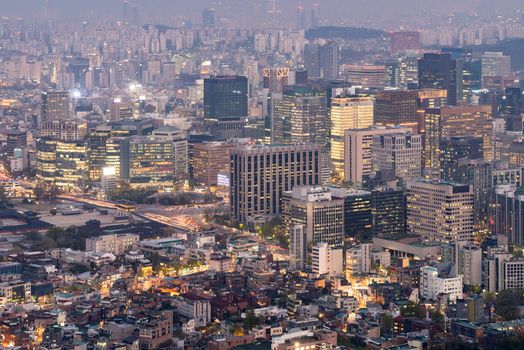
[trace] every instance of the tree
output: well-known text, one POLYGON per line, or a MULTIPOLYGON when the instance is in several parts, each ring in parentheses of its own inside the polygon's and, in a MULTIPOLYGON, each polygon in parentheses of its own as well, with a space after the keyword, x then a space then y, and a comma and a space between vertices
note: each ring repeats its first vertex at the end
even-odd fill
POLYGON ((523 297, 523 290, 517 289, 512 290, 503 290, 499 292, 496 298, 495 305, 495 309, 497 314, 507 321, 512 320, 518 319, 520 315, 519 314, 520 312, 517 306, 521 305, 523 297))
POLYGON ((384 332, 386 334, 391 334, 392 329, 393 325, 393 318, 391 314, 385 314, 381 321, 381 328, 384 332))
POLYGON ((253 310, 249 310, 248 312, 247 310, 246 316, 244 319, 243 324, 245 329, 250 330, 258 323, 258 319, 255 314, 253 310))

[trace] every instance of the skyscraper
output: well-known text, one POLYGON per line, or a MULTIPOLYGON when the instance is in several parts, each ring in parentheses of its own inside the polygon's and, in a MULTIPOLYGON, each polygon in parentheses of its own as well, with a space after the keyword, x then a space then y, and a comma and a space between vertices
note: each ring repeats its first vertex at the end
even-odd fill
POLYGON ((261 218, 281 214, 281 199, 284 192, 292 190, 293 186, 306 185, 319 185, 321 181, 321 148, 317 145, 295 145, 289 146, 239 147, 231 150, 230 207, 230 215, 233 220, 243 223, 251 223, 261 218))
POLYGON ((71 109, 69 97, 69 92, 43 92, 41 95, 41 117, 43 122, 47 121, 62 120, 66 120, 71 118, 71 109))
POLYGON ((293 225, 290 229, 290 269, 300 271, 304 269, 307 259, 307 239, 306 232, 303 225, 293 225))
POLYGON ((306 15, 305 9, 303 5, 299 5, 298 7, 297 5, 297 12, 296 29, 300 31, 301 30, 307 30, 306 15))
POLYGON ((332 188, 331 192, 335 197, 343 199, 344 207, 344 232, 347 237, 354 237, 358 236, 365 237, 371 233, 372 227, 371 193, 368 191, 354 189, 338 188, 332 188))
POLYGON ((440 153, 440 163, 441 179, 448 181, 453 181, 458 177, 457 173, 459 169, 457 165, 461 159, 477 159, 483 157, 483 139, 479 137, 467 137, 454 136, 450 137, 441 138, 439 147, 440 153))
POLYGON ((405 226, 406 214, 406 198, 404 190, 396 188, 380 187, 371 192, 371 201, 372 219, 373 235, 394 236, 399 236, 404 235, 406 230, 405 226))
POLYGON ((334 43, 328 43, 323 45, 315 44, 306 44, 304 53, 305 67, 308 73, 308 78, 320 78, 328 80, 335 80, 339 78, 339 61, 340 49, 338 45, 334 43))
POLYGON ((344 179, 344 134, 347 129, 361 129, 373 126, 373 112, 374 106, 373 97, 369 96, 350 96, 346 97, 341 96, 332 98, 331 103, 331 158, 333 169, 333 175, 338 178, 344 179))
POLYGON ((242 117, 248 115, 248 81, 246 77, 242 76, 216 76, 204 80, 204 114, 205 118, 216 119, 221 119, 231 117, 242 117))
POLYGON ((401 179, 404 184, 410 180, 418 180, 422 175, 422 154, 423 148, 422 135, 407 133, 396 133, 398 134, 377 135, 374 137, 372 149, 373 163, 373 172, 380 172, 389 171, 397 178, 401 179))
POLYGON ((291 192, 285 195, 290 195, 289 202, 289 221, 292 227, 296 225, 302 225, 306 233, 307 244, 325 242, 332 246, 336 246, 343 243, 344 233, 344 202, 342 199, 333 197, 329 189, 318 186, 295 186, 291 192))
POLYGON ((507 56, 500 52, 485 52, 482 56, 481 62, 482 66, 482 73, 483 87, 487 86, 486 85, 486 79, 496 77, 501 78, 508 77, 512 75, 511 64, 511 56, 507 56))
POLYGON ((308 143, 317 144, 325 147, 329 141, 329 122, 325 94, 319 93, 315 91, 309 86, 296 86, 288 86, 284 89, 282 100, 275 101, 274 115, 275 116, 271 132, 275 143, 292 144, 301 144, 308 143))
POLYGON ((418 103, 418 92, 414 90, 407 91, 395 90, 379 92, 376 96, 375 102, 374 119, 376 124, 387 125, 413 125, 418 123, 417 111, 418 103))
POLYGON ((208 9, 204 9, 202 13, 202 23, 204 28, 211 28, 215 26, 215 9, 209 8, 208 9))
POLYGON ((372 164, 372 151, 374 136, 392 134, 402 132, 409 132, 411 129, 405 128, 371 127, 373 128, 347 130, 345 131, 344 140, 344 172, 345 180, 354 184, 361 184, 372 175, 373 171, 372 164))
POLYGON ((419 181, 411 181, 407 183, 407 233, 421 236, 425 239, 444 243, 456 241, 471 241, 473 237, 473 188, 469 185, 454 184, 441 182, 419 181))
POLYGON ((426 53, 419 61, 418 75, 419 75, 419 88, 442 89, 447 90, 448 104, 452 105, 456 105, 458 96, 457 77, 457 61, 452 59, 451 55, 446 53, 439 54, 431 53, 426 53))
POLYGON ((6 148, 7 154, 11 158, 14 154, 14 149, 23 149, 27 148, 27 131, 18 129, 8 129, 7 132, 6 148))
POLYGON ((347 78, 350 83, 354 86, 359 86, 363 88, 382 88, 385 86, 386 72, 386 65, 349 65, 347 69, 347 78))

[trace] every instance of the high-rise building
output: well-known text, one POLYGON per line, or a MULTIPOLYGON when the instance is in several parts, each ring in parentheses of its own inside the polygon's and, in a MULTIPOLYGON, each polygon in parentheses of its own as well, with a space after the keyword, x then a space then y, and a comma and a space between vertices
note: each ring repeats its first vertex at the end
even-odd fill
POLYGON ((422 175, 422 154, 423 148, 422 135, 415 134, 409 133, 403 133, 380 135, 374 136, 372 151, 372 158, 373 170, 375 173, 380 172, 389 171, 397 178, 401 179, 403 183, 410 180, 418 180, 422 175))
POLYGON ((500 52, 485 52, 482 56, 481 62, 482 66, 482 73, 483 87, 485 87, 485 82, 486 78, 493 77, 498 77, 500 78, 509 77, 512 75, 511 64, 511 56, 507 56, 500 52))
POLYGON ((134 119, 135 107, 134 103, 130 101, 124 102, 120 99, 115 99, 110 106, 110 115, 111 121, 118 121, 122 119, 134 119))
POLYGON ((27 131, 18 129, 8 129, 6 135, 6 154, 10 157, 14 156, 15 149, 27 149, 27 131))
POLYGON ((293 187, 303 185, 319 185, 321 181, 322 168, 321 155, 321 148, 317 145, 302 145, 280 146, 252 147, 239 147, 232 150, 230 155, 231 163, 230 214, 233 220, 243 223, 252 222, 256 219, 281 214, 281 199, 284 192, 292 190, 293 187))
POLYGON ((418 91, 412 90, 408 91, 394 90, 386 90, 377 94, 375 100, 374 120, 376 124, 396 126, 394 125, 416 125, 418 122, 417 112, 418 104, 418 91))
POLYGON ((454 184, 441 182, 419 181, 411 181, 407 183, 407 233, 418 235, 428 240, 446 243, 454 241, 471 241, 473 237, 473 191, 472 186, 468 185, 454 184))
POLYGON ((457 98, 459 94, 457 84, 457 61, 452 59, 451 54, 442 54, 426 53, 419 61, 418 75, 419 87, 423 89, 442 89, 447 90, 448 103, 451 105, 457 105, 457 98))
POLYGON ((501 185, 496 187, 492 193, 489 208, 489 217, 490 231, 496 235, 503 235, 507 237, 510 244, 524 245, 524 195, 521 189, 517 189, 514 185, 501 185))
POLYGON ((371 265, 372 255, 371 251, 373 245, 369 243, 362 243, 347 249, 346 254, 346 271, 349 276, 367 274, 371 272, 371 265))
POLYGON ((295 270, 302 271, 306 265, 307 257, 307 237, 306 232, 303 225, 293 225, 290 229, 290 269, 295 270))
POLYGON ((344 232, 347 237, 354 237, 358 236, 365 237, 371 233, 372 225, 371 193, 363 190, 339 188, 332 188, 331 193, 337 198, 342 198, 344 202, 344 232))
POLYGON ((334 97, 331 101, 331 159, 334 176, 344 180, 344 134, 347 129, 361 129, 373 126, 373 113, 374 105, 372 96, 349 96, 347 97, 334 97))
POLYGON ((333 197, 331 191, 327 188, 316 186, 295 186, 291 192, 285 192, 285 199, 288 203, 287 213, 283 213, 285 220, 289 222, 291 226, 301 225, 306 233, 307 244, 314 243, 325 242, 332 246, 337 246, 342 244, 344 240, 344 202, 342 199, 333 197))
POLYGON ((204 28, 211 28, 215 26, 215 9, 209 8, 208 9, 204 9, 202 13, 202 23, 204 28))
POLYGON ((63 141, 46 138, 38 138, 36 145, 36 171, 37 179, 44 182, 52 183, 61 188, 66 190, 80 188, 87 179, 88 171, 88 164, 87 147, 84 141, 63 141))
POLYGON ((339 46, 333 43, 328 43, 323 45, 317 44, 305 44, 304 59, 305 67, 308 73, 308 78, 322 78, 328 80, 335 80, 339 78, 339 62, 340 50, 339 46))
POLYGON ((439 145, 440 155, 439 153, 440 161, 440 169, 441 179, 448 181, 453 181, 458 178, 457 173, 459 170, 458 164, 461 159, 477 159, 483 157, 483 139, 479 137, 455 136, 442 138, 439 145))
POLYGON ((298 7, 297 5, 297 15, 296 28, 298 31, 305 30, 307 29, 306 16, 306 14, 305 9, 303 5, 299 5, 298 7))
POLYGON ((41 117, 43 122, 47 121, 62 120, 67 120, 71 118, 71 108, 69 96, 69 92, 43 92, 41 95, 41 117))
POLYGON ((269 93, 282 93, 284 89, 284 86, 289 85, 289 74, 290 76, 289 68, 285 67, 279 68, 265 68, 263 71, 263 85, 264 89, 268 89, 269 93))
POLYGON ((386 186, 375 189, 371 193, 372 227, 374 236, 403 236, 406 232, 405 222, 406 220, 406 196, 404 190, 390 187, 384 187, 386 186))
POLYGON ((274 143, 287 144, 300 144, 309 143, 316 144, 326 147, 329 141, 329 122, 325 94, 319 93, 307 86, 297 86, 286 86, 281 100, 275 101, 274 115, 275 116, 271 131, 273 135, 272 139, 274 143))
POLYGON ((326 243, 322 242, 314 245, 312 249, 311 259, 312 261, 312 270, 314 274, 319 275, 323 275, 327 274, 331 276, 341 275, 343 271, 343 249, 330 246, 326 243))
POLYGON ((222 142, 201 142, 203 143, 198 143, 193 146, 193 154, 192 158, 193 162, 193 179, 198 183, 210 187, 218 185, 218 177, 220 174, 225 175, 229 175, 231 162, 230 161, 230 151, 236 146, 233 144, 222 142))
POLYGON ((102 168, 106 166, 107 152, 107 141, 111 136, 111 125, 101 124, 103 125, 97 125, 95 129, 89 131, 86 141, 88 153, 89 171, 89 180, 98 181, 101 179, 102 168))
POLYGON ((442 261, 451 262, 453 265, 454 275, 463 275, 463 281, 465 285, 474 286, 480 286, 482 283, 482 251, 479 246, 463 241, 456 241, 442 246, 442 261))
POLYGON ((418 87, 418 58, 416 55, 404 54, 399 56, 396 60, 390 61, 385 63, 386 77, 385 87, 396 88, 403 90, 412 89, 418 87))
POLYGON ((205 118, 220 119, 231 117, 243 117, 248 115, 248 81, 246 77, 242 76, 216 76, 204 80, 204 114, 205 118))
POLYGON ((131 187, 139 188, 142 187, 162 187, 169 188, 173 186, 174 169, 173 164, 173 142, 156 140, 152 137, 144 136, 133 136, 120 141, 120 177, 129 183, 131 187))
POLYGON ((347 77, 349 82, 354 86, 359 86, 363 88, 382 88, 385 86, 386 72, 386 66, 382 65, 349 65, 347 69, 347 77))
POLYGON ((44 138, 48 138, 57 140, 68 141, 80 141, 84 139, 87 133, 87 124, 73 121, 59 120, 54 120, 52 121, 48 121, 42 122, 39 131, 39 136, 44 138))
POLYGON ((431 108, 425 110, 424 117, 424 158, 426 171, 431 170, 431 172, 439 171, 440 163, 440 142, 442 138, 456 136, 462 136, 466 135, 474 137, 480 137, 483 141, 483 157, 489 161, 493 160, 493 154, 494 154, 492 137, 493 133, 492 113, 491 106, 485 105, 479 105, 475 106, 445 107, 438 109, 431 108))
MULTIPOLYGON (((186 180, 188 177, 188 143, 186 131, 181 130, 175 127, 166 126, 156 129, 152 133, 152 137, 157 140, 172 142, 173 144, 173 155, 174 177, 176 181, 186 180)), ((226 155, 226 161, 229 165, 229 157, 226 155)))
POLYGON ((381 135, 393 134, 401 132, 409 132, 411 129, 403 128, 373 127, 371 128, 347 130, 345 131, 344 140, 344 172, 345 180, 354 184, 361 184, 372 175, 373 171, 372 164, 372 151, 374 136, 381 135))

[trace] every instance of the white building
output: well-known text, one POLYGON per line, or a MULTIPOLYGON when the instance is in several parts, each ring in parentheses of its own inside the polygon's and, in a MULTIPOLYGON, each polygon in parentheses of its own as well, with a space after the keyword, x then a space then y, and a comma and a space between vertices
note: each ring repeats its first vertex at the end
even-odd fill
POLYGON ((211 310, 210 301, 208 300, 191 295, 185 295, 173 299, 172 304, 176 309, 176 312, 181 315, 195 320, 195 327, 198 328, 205 326, 211 321, 211 310))
POLYGON ((343 271, 343 252, 342 248, 335 248, 328 245, 327 243, 321 242, 313 246, 312 253, 312 268, 313 272, 317 275, 321 275, 328 274, 333 276, 341 274, 343 271))
POLYGON ((420 284, 420 297, 429 300, 435 300, 439 294, 448 294, 450 301, 454 302, 458 299, 462 299, 463 295, 463 280, 462 276, 454 277, 440 277, 437 268, 428 266, 426 266, 421 268, 420 284))
POLYGON ((349 275, 366 274, 371 271, 371 256, 372 244, 368 243, 364 243, 350 248, 346 252, 346 271, 349 275))
POLYGON ((307 256, 307 238, 305 230, 303 225, 293 225, 290 229, 290 269, 299 271, 303 270, 306 262, 307 256))

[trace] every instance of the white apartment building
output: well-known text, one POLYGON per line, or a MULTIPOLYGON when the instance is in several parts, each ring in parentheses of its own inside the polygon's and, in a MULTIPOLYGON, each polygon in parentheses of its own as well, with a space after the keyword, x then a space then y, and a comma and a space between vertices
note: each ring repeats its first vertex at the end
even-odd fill
POLYGON ((318 275, 322 275, 327 274, 332 276, 342 274, 343 270, 343 248, 335 248, 328 245, 327 243, 321 242, 313 246, 312 253, 312 269, 314 274, 318 275))
POLYGON ((429 300, 435 300, 439 294, 448 294, 450 301, 454 302, 458 299, 463 299, 463 280, 462 276, 454 277, 440 277, 436 267, 425 266, 421 268, 420 285, 420 297, 429 300))
POLYGON ((135 243, 139 242, 139 235, 133 234, 110 234, 96 237, 88 238, 86 240, 86 251, 89 251, 97 253, 111 253, 115 255, 121 255, 125 253, 132 248, 135 243))

